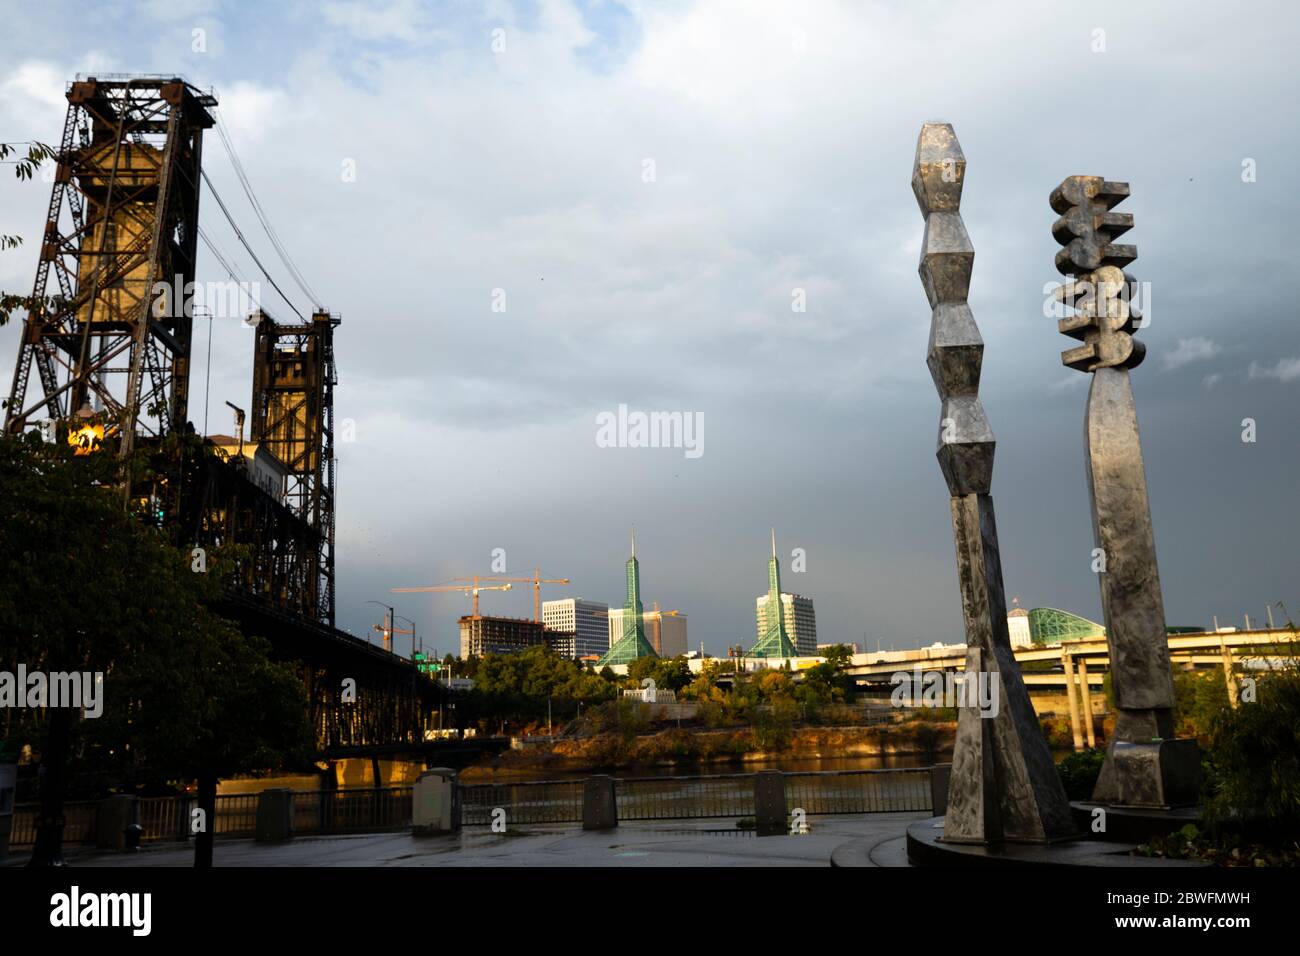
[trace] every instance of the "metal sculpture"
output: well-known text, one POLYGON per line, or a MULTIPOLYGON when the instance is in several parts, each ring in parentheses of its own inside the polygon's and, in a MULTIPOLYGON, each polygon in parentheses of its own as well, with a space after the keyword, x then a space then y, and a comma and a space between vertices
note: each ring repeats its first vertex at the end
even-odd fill
POLYGON ((1093 176, 1069 176, 1051 193, 1050 204, 1059 215, 1051 231, 1063 248, 1055 255, 1056 267, 1068 280, 1054 292, 1057 300, 1077 311, 1058 321, 1059 331, 1083 343, 1062 353, 1063 365, 1092 374, 1085 425, 1085 447, 1095 540, 1094 564, 1099 580, 1118 718, 1093 797, 1095 802, 1136 807, 1166 807, 1195 801, 1199 785, 1199 756, 1196 740, 1174 740, 1172 710, 1174 698, 1164 612, 1139 432, 1129 372, 1143 360, 1146 348, 1132 337, 1141 316, 1131 302, 1135 281, 1123 268, 1137 257, 1136 247, 1113 241, 1133 227, 1133 215, 1112 210, 1130 194, 1129 185, 1093 176))
POLYGON ((967 645, 966 688, 982 674, 998 686, 998 706, 989 714, 972 705, 969 692, 960 709, 943 840, 962 843, 1047 842, 1076 835, 1071 812, 1010 646, 996 527, 990 490, 995 441, 977 394, 984 345, 966 299, 975 255, 959 211, 966 161, 950 124, 924 124, 918 142, 911 185, 926 222, 919 273, 933 313, 927 362, 941 400, 941 418, 937 457, 949 488, 967 645))

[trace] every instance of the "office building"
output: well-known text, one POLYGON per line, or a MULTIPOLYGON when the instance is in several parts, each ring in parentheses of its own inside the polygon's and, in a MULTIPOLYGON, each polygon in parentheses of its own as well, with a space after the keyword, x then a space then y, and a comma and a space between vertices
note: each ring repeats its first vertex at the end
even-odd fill
POLYGON ((567 658, 577 660, 593 655, 599 657, 609 650, 609 609, 606 604, 585 600, 581 598, 566 598, 542 602, 542 614, 546 641, 558 653, 567 658))
MULTIPOLYGON (((686 615, 673 611, 656 610, 643 611, 642 619, 647 641, 658 656, 669 658, 687 654, 688 644, 686 615)), ((608 647, 612 647, 624 633, 624 609, 614 609, 609 611, 608 631, 606 637, 608 647)))

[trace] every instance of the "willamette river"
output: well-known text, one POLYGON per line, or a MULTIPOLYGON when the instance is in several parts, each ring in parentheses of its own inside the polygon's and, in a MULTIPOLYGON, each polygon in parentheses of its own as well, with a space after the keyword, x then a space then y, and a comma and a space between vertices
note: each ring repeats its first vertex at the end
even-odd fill
MULTIPOLYGON (((501 780, 566 779, 582 778, 598 772, 618 778, 688 776, 754 772, 762 770, 801 771, 868 770, 927 767, 935 762, 946 762, 951 756, 941 755, 937 760, 918 755, 897 755, 893 756, 864 756, 833 758, 795 757, 745 761, 716 761, 693 763, 682 762, 675 766, 638 766, 604 770, 585 768, 566 769, 553 767, 535 769, 511 768, 497 775, 501 780)), ((484 763, 465 770, 473 782, 489 782, 494 778, 490 763, 484 763)))

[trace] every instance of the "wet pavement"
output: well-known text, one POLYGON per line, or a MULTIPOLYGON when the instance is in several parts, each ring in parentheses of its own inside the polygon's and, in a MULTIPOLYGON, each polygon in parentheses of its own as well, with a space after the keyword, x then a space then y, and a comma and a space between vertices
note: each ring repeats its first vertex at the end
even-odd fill
MULTIPOLYGON (((279 844, 259 844, 249 840, 217 840, 214 856, 217 867, 424 867, 491 866, 586 867, 690 866, 694 867, 829 866, 833 850, 851 840, 866 848, 865 856, 876 866, 906 866, 905 834, 908 824, 931 816, 926 811, 809 817, 806 834, 758 837, 751 831, 738 830, 734 819, 626 823, 608 831, 584 831, 574 826, 528 826, 497 835, 479 825, 448 836, 414 837, 408 831, 340 836, 304 836, 279 844)), ((66 860, 71 867, 192 867, 193 845, 156 843, 132 853, 69 849, 66 860)), ((4 865, 22 865, 26 853, 8 859, 4 865)))

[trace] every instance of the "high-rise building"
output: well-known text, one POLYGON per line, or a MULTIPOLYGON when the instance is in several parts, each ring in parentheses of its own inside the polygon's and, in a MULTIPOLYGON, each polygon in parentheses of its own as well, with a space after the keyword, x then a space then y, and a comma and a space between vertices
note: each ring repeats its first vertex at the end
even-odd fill
MULTIPOLYGON (((758 639, 748 656, 768 658, 783 658, 796 656, 801 653, 793 638, 793 631, 797 609, 792 602, 796 596, 784 594, 781 589, 774 528, 772 534, 772 550, 768 565, 769 593, 758 599, 757 623, 758 639), (791 602, 785 601, 788 596, 791 602)), ((810 653, 816 653, 815 624, 806 645, 810 653)), ((811 615, 812 602, 808 599, 800 599, 807 602, 807 612, 811 615)))
POLYGON ((1010 647, 1026 647, 1034 644, 1030 624, 1030 611, 1017 606, 1007 613, 1007 621, 1010 647))
POLYGON ((609 651, 609 619, 610 611, 607 605, 578 598, 567 598, 542 602, 542 614, 547 643, 561 655, 575 660, 594 655, 598 657, 609 651))
MULTIPOLYGON (((817 656, 819 649, 813 599, 801 595, 782 591, 781 600, 787 635, 794 645, 797 656, 817 656)), ((766 615, 765 611, 769 597, 765 594, 756 598, 756 622, 760 641, 767 628, 766 615)))
MULTIPOLYGON (((688 645, 686 616, 677 612, 668 612, 657 610, 643 611, 642 618, 648 642, 657 655, 668 658, 686 654, 688 645)), ((611 609, 609 615, 607 641, 610 647, 617 643, 623 632, 624 609, 611 609)))
POLYGON ((643 605, 640 596, 639 567, 635 554, 635 538, 633 529, 631 556, 626 565, 627 597, 621 618, 621 636, 598 661, 598 667, 610 664, 625 664, 644 656, 657 656, 646 636, 643 605))
POLYGON ((459 618, 460 640, 460 655, 462 659, 487 653, 502 654, 518 652, 527 647, 545 644, 544 624, 527 619, 507 618, 469 615, 459 618))

